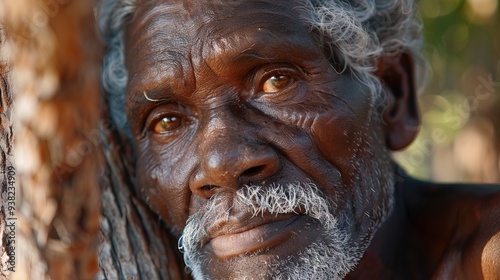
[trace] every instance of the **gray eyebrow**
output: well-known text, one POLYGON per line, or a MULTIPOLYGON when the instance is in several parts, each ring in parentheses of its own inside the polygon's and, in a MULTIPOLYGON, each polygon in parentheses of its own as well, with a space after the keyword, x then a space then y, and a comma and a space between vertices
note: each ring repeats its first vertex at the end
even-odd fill
POLYGON ((146 91, 143 91, 143 96, 144 96, 146 100, 153 102, 160 102, 165 100, 167 99, 153 99, 147 96, 147 95, 146 91))

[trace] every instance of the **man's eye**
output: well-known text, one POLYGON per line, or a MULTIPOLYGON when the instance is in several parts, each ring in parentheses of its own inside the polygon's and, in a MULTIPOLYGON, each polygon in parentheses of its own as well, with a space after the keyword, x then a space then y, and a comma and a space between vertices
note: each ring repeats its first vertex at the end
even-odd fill
POLYGON ((264 83, 262 87, 262 91, 265 93, 274 93, 282 90, 288 86, 293 80, 293 79, 288 76, 279 74, 280 75, 274 75, 267 79, 264 83))
POLYGON ((159 134, 174 130, 175 129, 179 127, 182 123, 182 121, 180 117, 175 116, 171 115, 172 116, 165 116, 159 121, 155 124, 154 128, 154 132, 159 134))

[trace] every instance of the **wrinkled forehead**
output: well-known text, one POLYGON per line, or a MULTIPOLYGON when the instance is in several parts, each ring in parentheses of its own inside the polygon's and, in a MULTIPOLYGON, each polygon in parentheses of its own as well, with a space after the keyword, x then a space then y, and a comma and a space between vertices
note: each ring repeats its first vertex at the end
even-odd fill
POLYGON ((151 1, 140 1, 135 14, 133 25, 148 25, 152 20, 155 21, 162 19, 164 23, 170 24, 174 27, 184 27, 189 29, 176 30, 181 34, 193 27, 199 27, 213 24, 218 25, 222 24, 224 28, 232 27, 237 28, 243 23, 253 24, 258 23, 264 24, 265 23, 276 24, 278 28, 286 22, 286 25, 298 20, 296 16, 297 12, 295 0, 153 0, 151 1))
POLYGON ((244 0, 222 1, 154 0, 140 3, 127 29, 125 43, 126 66, 129 72, 131 83, 138 80, 142 83, 154 83, 169 77, 188 85, 193 85, 194 79, 193 74, 208 68, 216 74, 242 57, 257 57, 271 59, 285 52, 290 56, 300 57, 305 60, 312 61, 322 55, 322 51, 299 15, 303 11, 296 5, 294 0, 244 0))
MULTIPOLYGON (((201 50, 203 45, 212 44, 218 44, 231 47, 232 42, 223 40, 243 40, 248 37, 253 39, 261 33, 270 32, 276 37, 283 36, 292 36, 303 32, 306 28, 299 16, 300 11, 295 4, 295 0, 235 0, 231 1, 213 0, 209 1, 177 0, 156 0, 152 1, 141 1, 127 30, 127 38, 137 47, 142 44, 153 43, 147 48, 161 48, 165 50, 166 46, 177 52, 187 47, 195 49, 197 43, 201 50)), ((264 34, 268 41, 270 34, 264 34)))

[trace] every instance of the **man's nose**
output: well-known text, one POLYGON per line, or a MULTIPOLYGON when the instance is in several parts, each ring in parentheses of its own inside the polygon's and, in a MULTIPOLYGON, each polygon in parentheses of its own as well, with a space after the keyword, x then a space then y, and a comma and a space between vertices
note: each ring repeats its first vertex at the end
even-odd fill
POLYGON ((211 139, 206 139, 200 148, 201 154, 200 166, 193 176, 190 182, 190 186, 191 190, 194 194, 206 199, 210 198, 213 194, 223 191, 235 191, 240 187, 249 184, 259 184, 263 183, 262 181, 272 176, 278 172, 280 168, 280 164, 278 156, 274 149, 268 145, 250 140, 251 136, 246 138, 243 131, 233 131, 236 133, 227 133, 217 136, 212 135, 211 139))

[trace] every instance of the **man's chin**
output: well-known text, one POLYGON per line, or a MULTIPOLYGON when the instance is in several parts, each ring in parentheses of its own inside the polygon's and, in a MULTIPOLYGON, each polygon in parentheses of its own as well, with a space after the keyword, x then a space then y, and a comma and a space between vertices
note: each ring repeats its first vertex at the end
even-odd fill
POLYGON ((205 208, 189 218, 183 233, 182 244, 186 265, 190 268, 195 279, 340 279, 355 267, 367 247, 378 222, 368 218, 355 224, 351 222, 358 213, 352 212, 350 207, 338 207, 332 208, 315 185, 308 183, 295 185, 291 184, 284 186, 280 185, 264 187, 250 186, 238 190, 236 199, 229 201, 231 212, 220 211, 228 207, 227 196, 217 196, 210 200, 205 208))
MULTIPOLYGON (((248 248, 248 251, 241 251, 244 246, 222 252, 214 250, 214 246, 209 243, 202 249, 196 261, 191 263, 192 273, 195 279, 337 279, 343 277, 356 264, 360 257, 358 253, 353 253, 352 246, 349 246, 347 238, 337 232, 326 232, 319 222, 307 216, 302 216, 295 220, 279 234, 275 236, 264 246, 248 248), (244 252, 239 254, 234 252, 244 252)), ((364 248, 360 248, 361 253, 364 248)))

